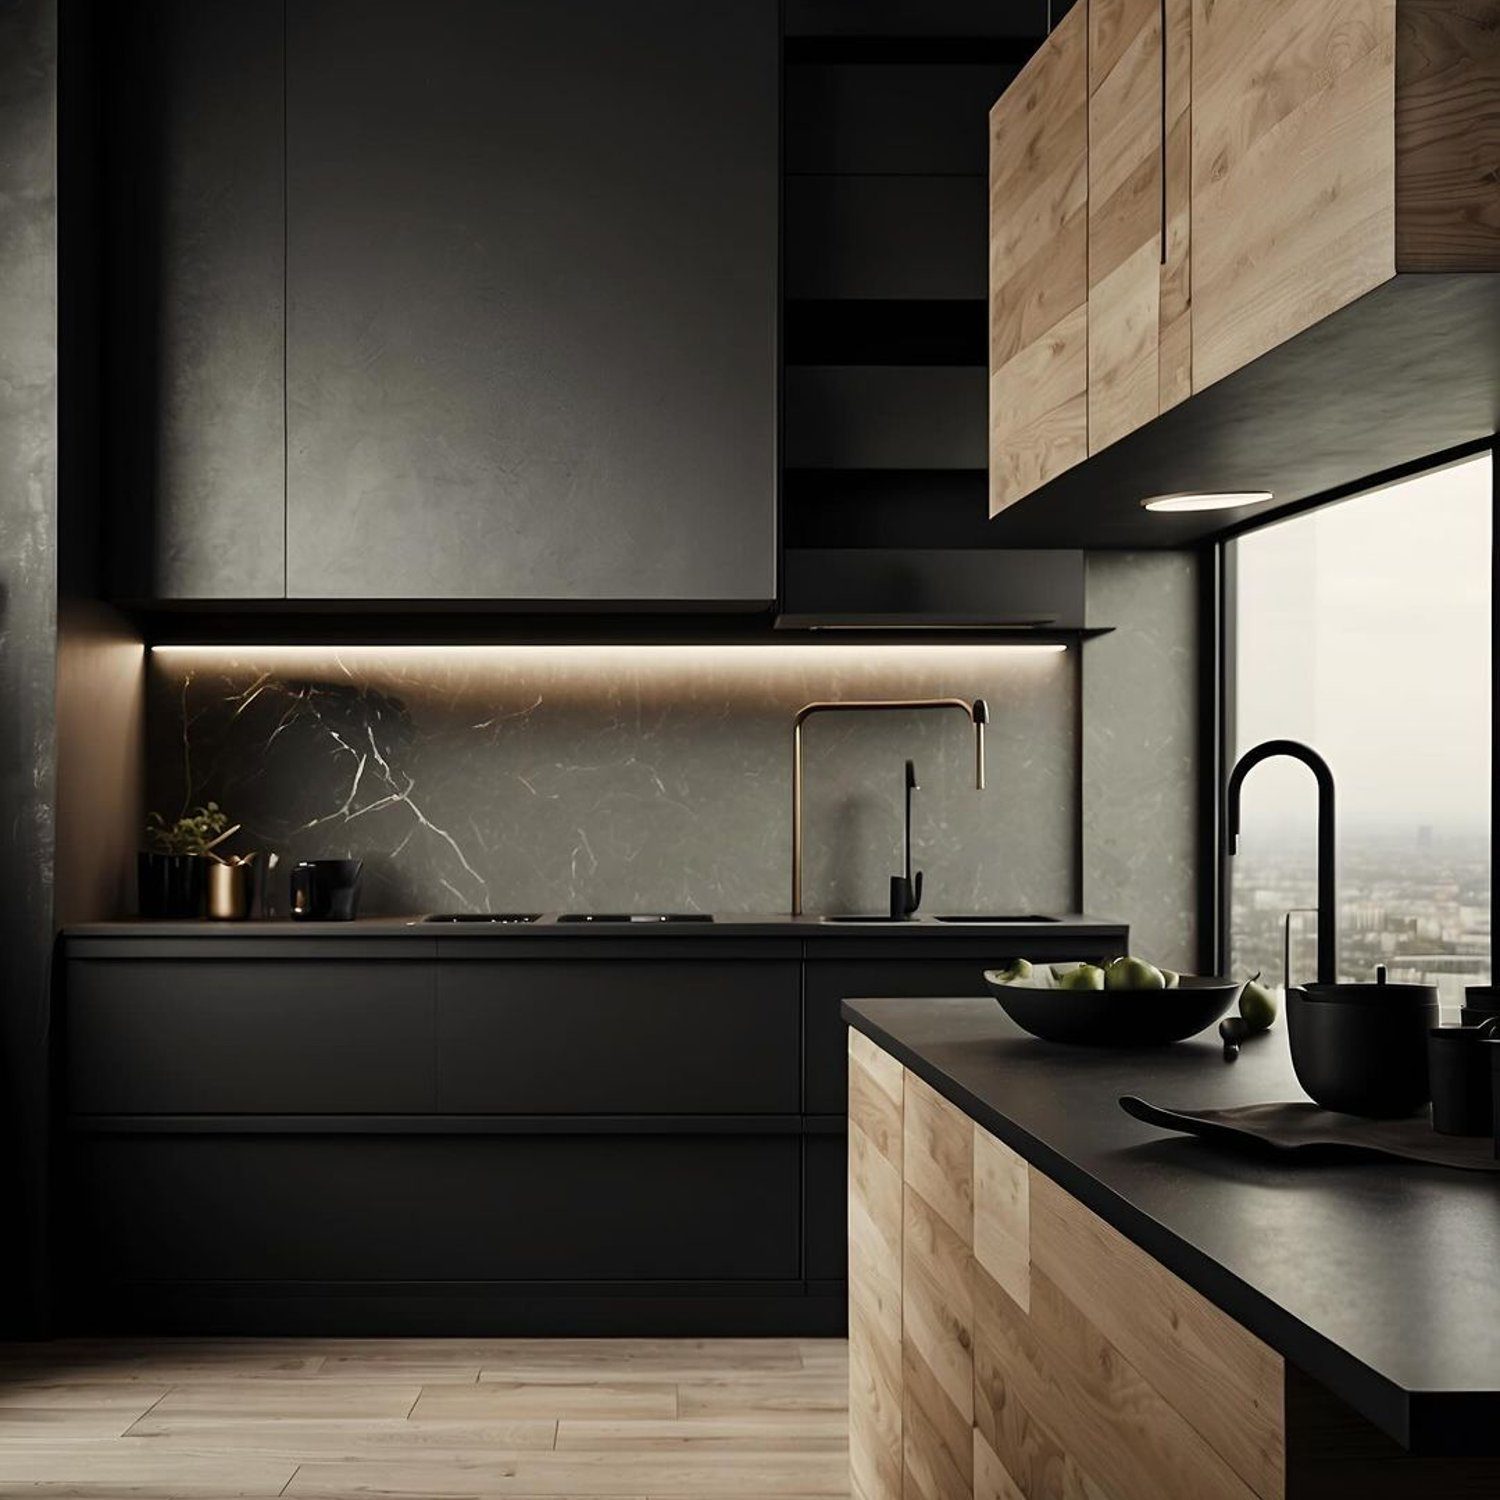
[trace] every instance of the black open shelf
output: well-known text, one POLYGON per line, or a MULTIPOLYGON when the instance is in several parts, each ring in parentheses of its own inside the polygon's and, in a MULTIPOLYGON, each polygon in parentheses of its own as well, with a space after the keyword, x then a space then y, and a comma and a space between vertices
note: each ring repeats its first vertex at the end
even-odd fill
POLYGON ((793 299, 785 304, 783 356, 787 365, 985 365, 987 357, 987 305, 979 300, 793 299))

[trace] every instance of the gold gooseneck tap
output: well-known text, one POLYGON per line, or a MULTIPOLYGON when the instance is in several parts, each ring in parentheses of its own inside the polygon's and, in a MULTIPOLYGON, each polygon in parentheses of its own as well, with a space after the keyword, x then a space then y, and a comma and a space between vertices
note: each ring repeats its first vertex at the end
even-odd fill
POLYGON ((975 783, 978 790, 985 789, 985 727, 989 720, 989 709, 984 699, 967 700, 955 697, 914 699, 820 701, 806 704, 795 714, 793 732, 792 824, 792 892, 791 915, 802 915, 803 839, 803 725, 815 713, 833 711, 886 711, 952 709, 961 711, 972 721, 975 732, 975 783))

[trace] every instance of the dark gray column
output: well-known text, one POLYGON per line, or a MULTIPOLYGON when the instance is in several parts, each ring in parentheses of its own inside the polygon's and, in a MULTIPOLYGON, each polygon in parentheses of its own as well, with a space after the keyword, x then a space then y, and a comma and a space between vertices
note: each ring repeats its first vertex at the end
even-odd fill
POLYGON ((48 1010, 47 981, 52 930, 57 424, 55 105, 57 52, 57 0, 11 0, 0 8, 0 1183, 7 1229, 0 1237, 0 1337, 37 1330, 41 1313, 48 1010))

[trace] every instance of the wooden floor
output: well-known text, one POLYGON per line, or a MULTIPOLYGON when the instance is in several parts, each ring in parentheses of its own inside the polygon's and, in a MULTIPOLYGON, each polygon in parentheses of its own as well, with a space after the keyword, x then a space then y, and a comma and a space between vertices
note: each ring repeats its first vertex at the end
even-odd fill
POLYGON ((686 1497, 822 1497, 847 1495, 847 1350, 840 1340, 213 1340, 0 1345, 0 1496, 35 1494, 100 1497, 439 1496, 568 1497, 572 1500, 686 1497))

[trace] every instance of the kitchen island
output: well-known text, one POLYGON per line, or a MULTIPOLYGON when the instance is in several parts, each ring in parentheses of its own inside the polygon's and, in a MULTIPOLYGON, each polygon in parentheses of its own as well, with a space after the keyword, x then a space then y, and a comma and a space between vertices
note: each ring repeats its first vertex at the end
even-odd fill
POLYGON ((1304 1165, 1227 1152, 1138 1123, 1117 1105, 1131 1093, 1168 1107, 1205 1108, 1300 1097, 1280 1028, 1247 1044, 1237 1062, 1226 1064, 1213 1033, 1167 1049, 1118 1052, 1053 1046, 1025 1036, 990 1000, 849 1000, 851 1458, 855 1497, 1069 1495, 1132 1497, 1482 1495, 1500 1494, 1500 1176, 1373 1161, 1304 1165))

